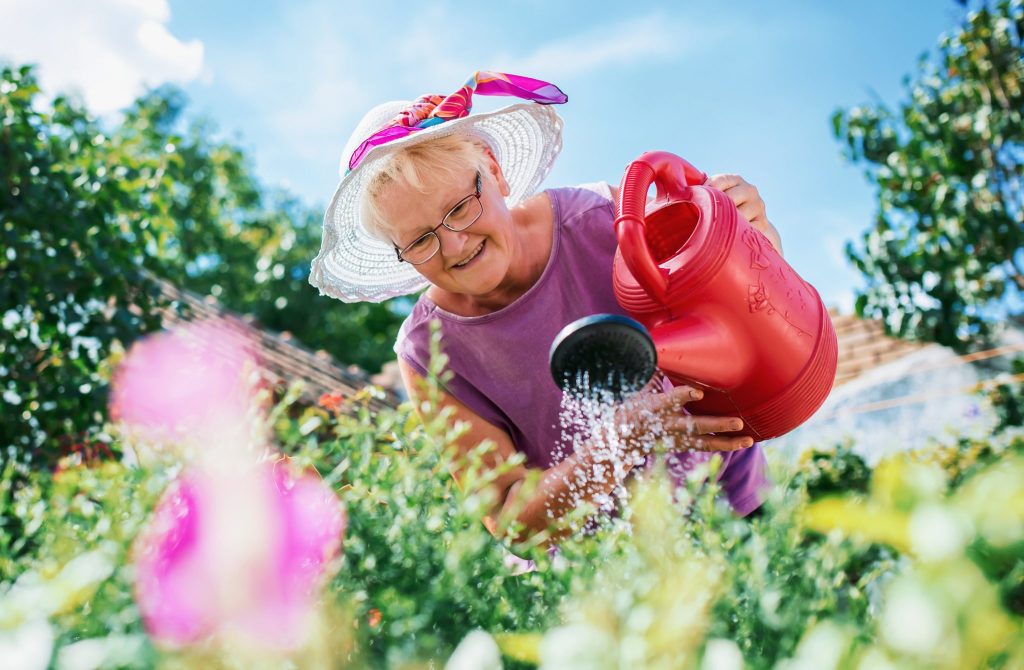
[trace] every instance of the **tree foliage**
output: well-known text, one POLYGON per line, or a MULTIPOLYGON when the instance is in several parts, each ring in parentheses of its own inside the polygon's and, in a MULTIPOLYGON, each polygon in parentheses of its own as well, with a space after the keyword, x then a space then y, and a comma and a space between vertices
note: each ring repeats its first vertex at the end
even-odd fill
POLYGON ((145 257, 137 241, 145 236, 141 219, 124 215, 136 197, 122 170, 108 170, 109 140, 79 107, 58 96, 49 112, 39 111, 39 89, 29 69, 4 69, 0 78, 0 167, 0 225, 4 239, 0 259, 0 306, 3 334, 0 340, 0 377, 3 381, 0 426, 4 448, 28 454, 41 448, 50 436, 75 436, 76 431, 100 418, 104 405, 104 363, 118 346, 159 325, 153 292, 139 271, 145 257))
POLYGON ((995 316, 1019 312, 1024 291, 1024 137, 1022 80, 1024 76, 1024 1, 1002 0, 970 14, 955 34, 941 38, 936 57, 921 56, 916 79, 904 78, 910 99, 894 112, 881 103, 836 111, 832 118, 835 136, 844 144, 844 156, 861 166, 877 190, 878 209, 874 225, 864 233, 859 245, 847 244, 846 253, 867 280, 855 303, 860 315, 884 319, 889 332, 905 337, 926 339, 961 349, 990 335, 995 316))
POLYGON ((184 95, 170 87, 153 90, 132 104, 112 128, 93 118, 74 100, 59 96, 47 103, 30 67, 0 67, 0 302, 0 448, 25 454, 44 450, 49 461, 60 451, 60 442, 81 443, 87 426, 100 426, 106 402, 109 361, 141 334, 160 328, 158 293, 146 278, 149 272, 185 289, 218 297, 227 308, 254 315, 265 328, 292 332, 301 342, 372 371, 393 358, 391 347, 401 316, 389 305, 347 305, 319 295, 307 282, 310 261, 320 248, 319 215, 286 193, 266 189, 254 178, 248 158, 236 145, 217 139, 215 129, 205 121, 184 122, 184 95))
MULTIPOLYGON (((313 407, 293 418, 283 402, 273 410, 274 442, 297 470, 313 466, 344 503, 349 517, 338 571, 318 593, 327 625, 309 625, 314 643, 343 656, 332 664, 277 664, 269 667, 440 668, 461 638, 481 628, 499 640, 506 668, 532 667, 545 656, 541 668, 901 668, 1020 668, 1024 657, 1022 580, 1024 569, 1024 439, 1010 435, 889 456, 870 469, 848 449, 818 451, 779 471, 763 517, 748 521, 737 519, 720 498, 718 484, 697 478, 674 498, 664 477, 654 473, 635 483, 619 516, 562 542, 557 555, 497 540, 484 528, 496 478, 486 444, 457 458, 452 445, 462 431, 443 411, 427 424, 417 420, 412 404, 373 414, 365 391, 345 399, 347 412, 313 407), (517 575, 507 562, 509 549, 535 561, 538 570, 517 575), (718 664, 710 650, 724 645, 730 653, 718 664), (824 655, 846 661, 822 665, 824 655)), ((12 467, 0 468, 0 636, 37 641, 58 667, 260 667, 229 655, 210 661, 203 646, 179 652, 151 642, 131 593, 137 585, 131 546, 139 531, 153 522, 152 511, 166 485, 184 466, 168 448, 132 464, 65 457, 56 472, 35 471, 14 482, 12 467)), ((432 375, 427 395, 436 404, 439 386, 432 375)))
POLYGON ((253 315, 261 325, 276 331, 289 331, 309 347, 325 349, 339 360, 374 372, 394 357, 391 347, 401 319, 393 306, 374 304, 346 304, 320 295, 307 282, 311 260, 320 248, 321 214, 281 189, 267 189, 256 180, 246 154, 234 144, 217 140, 214 127, 200 119, 182 131, 185 101, 180 91, 165 87, 151 92, 126 110, 125 118, 110 138, 133 162, 133 174, 152 174, 148 183, 136 185, 141 196, 132 214, 149 225, 152 262, 146 266, 178 286, 217 297, 228 308, 253 315))

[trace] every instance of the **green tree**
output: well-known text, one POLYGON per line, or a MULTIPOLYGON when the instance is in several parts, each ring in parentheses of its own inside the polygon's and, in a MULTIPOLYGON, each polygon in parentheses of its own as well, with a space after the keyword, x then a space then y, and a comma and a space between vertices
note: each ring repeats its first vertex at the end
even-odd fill
POLYGON ((393 305, 347 305, 319 295, 306 281, 310 262, 320 247, 319 215, 286 193, 264 189, 253 176, 248 158, 238 147, 219 139, 208 121, 184 122, 185 96, 171 87, 153 90, 130 106, 116 125, 107 129, 76 102, 60 96, 47 105, 30 68, 0 67, 0 278, 0 449, 43 463, 54 459, 59 441, 90 439, 104 419, 110 359, 139 336, 160 328, 158 292, 146 278, 148 272, 183 288, 218 297, 227 308, 252 315, 267 328, 291 331, 299 340, 373 372, 394 356, 390 348, 402 316, 393 305))
POLYGON ((857 299, 858 314, 883 319, 891 334, 940 342, 961 350, 991 334, 994 316, 1020 312, 1024 290, 1024 139, 1022 79, 1024 75, 1024 1, 1001 0, 969 14, 953 36, 942 36, 936 57, 921 55, 915 80, 903 79, 910 97, 895 113, 880 103, 836 111, 832 119, 836 138, 844 144, 844 155, 853 163, 863 165, 867 179, 877 187, 878 209, 874 225, 864 233, 859 245, 847 244, 846 253, 867 280, 857 299))
POLYGON ((38 454, 50 436, 77 439, 80 430, 101 420, 105 403, 104 363, 119 344, 131 342, 139 333, 159 327, 153 290, 139 272, 144 256, 136 241, 144 237, 140 221, 122 214, 137 197, 119 171, 107 169, 109 162, 95 157, 109 151, 107 138, 83 110, 60 96, 53 101, 52 111, 40 111, 39 88, 29 68, 4 68, 0 74, 0 222, 3 238, 0 271, 0 322, 3 334, 0 344, 0 429, 4 456, 48 460, 54 449, 38 454))
POLYGON ((247 156, 234 144, 217 140, 214 127, 203 119, 176 133, 184 123, 185 96, 173 88, 164 87, 145 95, 127 110, 123 122, 111 134, 111 143, 120 150, 114 161, 130 160, 129 173, 142 197, 131 214, 147 224, 152 262, 146 267, 180 287, 215 296, 228 308, 254 316, 265 328, 290 332, 308 346, 326 350, 339 360, 374 372, 394 357, 391 347, 401 321, 401 309, 395 304, 346 304, 321 295, 307 283, 310 263, 319 250, 322 212, 308 207, 283 190, 269 190, 257 182, 247 156))

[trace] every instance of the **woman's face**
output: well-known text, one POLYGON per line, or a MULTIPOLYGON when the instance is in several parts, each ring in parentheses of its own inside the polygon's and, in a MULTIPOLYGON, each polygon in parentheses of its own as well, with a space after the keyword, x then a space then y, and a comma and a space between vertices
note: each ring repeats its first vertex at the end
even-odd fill
MULTIPOLYGON (((508 188, 499 168, 492 158, 488 172, 481 174, 480 204, 483 210, 475 223, 458 233, 441 225, 434 232, 440 239, 440 250, 426 262, 414 266, 419 273, 436 287, 453 293, 482 296, 498 288, 507 275, 511 264, 513 247, 513 227, 512 217, 504 201, 508 188), (471 257, 470 261, 462 266, 458 265, 471 257)), ((425 179, 426 195, 411 187, 392 184, 378 195, 382 211, 388 224, 387 231, 392 243, 400 249, 404 249, 415 240, 436 227, 459 202, 476 191, 476 169, 468 166, 449 181, 439 176, 425 179)))

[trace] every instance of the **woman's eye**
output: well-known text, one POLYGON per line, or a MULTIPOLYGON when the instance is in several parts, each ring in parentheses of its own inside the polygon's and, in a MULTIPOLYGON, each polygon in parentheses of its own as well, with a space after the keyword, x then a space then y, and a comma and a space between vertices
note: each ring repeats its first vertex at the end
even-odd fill
POLYGON ((415 241, 410 245, 409 249, 412 250, 422 249, 427 247, 430 241, 430 236, 425 236, 420 238, 415 241))
POLYGON ((466 211, 466 207, 465 203, 461 203, 454 208, 449 214, 449 218, 457 219, 466 211))

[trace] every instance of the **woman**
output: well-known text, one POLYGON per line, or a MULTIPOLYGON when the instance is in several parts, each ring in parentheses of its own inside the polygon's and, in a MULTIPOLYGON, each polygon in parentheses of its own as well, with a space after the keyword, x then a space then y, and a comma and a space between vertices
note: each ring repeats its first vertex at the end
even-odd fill
MULTIPOLYGON (((758 507, 765 482, 763 452, 748 438, 727 435, 743 425, 737 417, 690 416, 683 411, 687 402, 700 397, 699 389, 671 388, 664 393, 646 393, 617 409, 616 435, 584 434, 560 425, 561 393, 548 373, 547 352, 554 337, 568 322, 595 313, 625 313, 615 300, 611 284, 611 263, 616 244, 613 222, 617 189, 604 184, 534 193, 561 149, 561 120, 549 105, 567 101, 559 88, 545 82, 503 73, 478 72, 456 93, 382 105, 368 112, 349 140, 342 157, 344 175, 325 217, 323 246, 312 266, 310 282, 323 293, 347 301, 379 301, 427 287, 403 324, 395 347, 404 383, 411 397, 419 400, 429 361, 429 322, 439 320, 451 378, 445 387, 441 404, 470 426, 457 445, 465 451, 488 439, 496 445, 487 464, 494 468, 521 451, 527 463, 503 472, 494 483, 496 502, 491 516, 518 520, 524 529, 518 539, 540 532, 584 500, 603 502, 620 487, 623 474, 643 460, 652 428, 662 428, 681 450, 668 458, 679 476, 693 466, 694 454, 722 453, 721 483, 737 513, 747 515, 758 507), (511 95, 531 101, 486 114, 468 115, 473 95, 511 95), (608 467, 595 443, 616 445, 619 468, 608 467), (529 492, 523 489, 528 467, 544 469, 538 486, 529 492)), ((726 192, 748 220, 781 249, 778 234, 765 217, 764 205, 755 188, 736 175, 717 175, 708 184, 726 192)))

